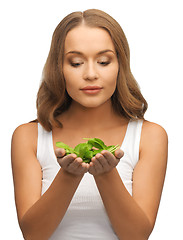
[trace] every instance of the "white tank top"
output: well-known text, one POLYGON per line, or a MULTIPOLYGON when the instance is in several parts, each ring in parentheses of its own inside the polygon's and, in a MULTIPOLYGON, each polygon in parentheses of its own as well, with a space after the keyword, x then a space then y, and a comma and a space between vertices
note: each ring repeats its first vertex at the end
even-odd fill
MULTIPOLYGON (((61 222, 51 237, 50 240, 100 240, 116 240, 118 238, 113 229, 107 214, 98 190, 94 178, 90 173, 86 173, 82 179, 64 216, 61 222)), ((129 121, 125 137, 120 148, 124 151, 124 155, 116 167, 123 182, 128 191, 132 196, 132 187, 133 179, 132 177, 134 168, 138 161, 139 157, 139 147, 143 120, 138 120, 134 121, 129 121)), ((54 151, 52 137, 52 132, 47 132, 38 122, 38 134, 37 153, 37 157, 42 169, 42 195, 47 190, 54 179, 60 168, 60 166, 57 161, 54 151)))

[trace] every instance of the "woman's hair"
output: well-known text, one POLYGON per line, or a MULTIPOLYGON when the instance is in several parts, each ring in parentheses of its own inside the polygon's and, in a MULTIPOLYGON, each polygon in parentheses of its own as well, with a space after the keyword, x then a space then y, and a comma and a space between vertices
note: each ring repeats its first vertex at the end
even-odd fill
POLYGON ((128 43, 124 33, 118 22, 109 15, 101 10, 91 9, 82 12, 74 12, 66 16, 57 26, 53 34, 50 51, 43 70, 42 80, 38 91, 36 104, 37 106, 37 119, 47 131, 51 131, 53 126, 63 127, 62 123, 57 120, 57 116, 67 110, 72 102, 72 98, 67 94, 63 71, 64 47, 65 39, 68 32, 72 29, 84 23, 87 26, 105 29, 110 35, 116 51, 119 64, 119 69, 116 88, 114 93, 111 98, 113 109, 116 113, 128 119, 143 119, 145 111, 147 110, 147 103, 140 91, 139 87, 130 70, 130 53, 128 43))

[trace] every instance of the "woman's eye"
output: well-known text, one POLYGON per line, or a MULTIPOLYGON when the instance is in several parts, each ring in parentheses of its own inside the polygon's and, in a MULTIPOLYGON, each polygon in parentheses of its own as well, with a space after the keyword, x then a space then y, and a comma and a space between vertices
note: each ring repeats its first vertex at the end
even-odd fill
POLYGON ((111 63, 108 61, 100 61, 99 64, 101 64, 102 66, 106 66, 111 63))
POLYGON ((71 64, 70 62, 71 66, 75 67, 79 67, 82 63, 77 62, 79 63, 75 63, 71 62, 71 64))

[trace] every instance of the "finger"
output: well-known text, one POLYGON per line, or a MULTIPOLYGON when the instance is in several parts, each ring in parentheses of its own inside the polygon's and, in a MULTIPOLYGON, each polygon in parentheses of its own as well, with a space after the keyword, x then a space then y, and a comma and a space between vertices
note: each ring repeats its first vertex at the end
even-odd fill
POLYGON ((65 153, 65 149, 61 148, 57 148, 55 151, 55 154, 57 158, 63 157, 64 156, 66 152, 65 153))
POLYGON ((60 167, 66 168, 74 161, 77 156, 76 154, 70 154, 66 156, 61 158, 57 158, 58 163, 62 166, 60 167))
POLYGON ((88 172, 93 175, 97 174, 96 173, 96 170, 95 170, 93 162, 90 162, 88 172))
POLYGON ((83 173, 84 173, 88 172, 89 168, 90 165, 88 163, 82 162, 81 166, 82 164, 82 169, 83 173))
POLYGON ((120 159, 118 159, 110 152, 106 150, 102 151, 101 153, 105 158, 108 163, 111 167, 114 167, 118 164, 119 160, 120 159))
POLYGON ((108 170, 109 166, 109 165, 106 159, 103 155, 99 153, 99 154, 96 155, 96 157, 100 163, 103 169, 108 170))
POLYGON ((117 149, 115 152, 115 157, 119 159, 120 159, 124 156, 124 152, 120 149, 117 149))
POLYGON ((95 156, 93 159, 92 157, 93 166, 97 174, 98 173, 99 173, 103 171, 103 168, 99 161, 95 156))
POLYGON ((80 158, 76 158, 73 163, 70 164, 69 167, 72 165, 72 170, 75 174, 79 174, 77 173, 81 174, 86 173, 88 171, 89 165, 88 163, 83 162, 82 158, 78 157, 80 158))
POLYGON ((89 164, 84 162, 81 163, 81 164, 83 168, 89 169, 87 168, 89 168, 89 164))
POLYGON ((89 164, 88 163, 84 163, 82 159, 81 158, 77 158, 76 161, 79 163, 77 164, 75 169, 73 169, 73 173, 77 175, 80 175, 85 173, 88 172, 89 164))
POLYGON ((73 162, 72 162, 68 165, 68 169, 67 170, 71 172, 72 172, 76 171, 81 164, 82 160, 81 158, 75 158, 73 162))

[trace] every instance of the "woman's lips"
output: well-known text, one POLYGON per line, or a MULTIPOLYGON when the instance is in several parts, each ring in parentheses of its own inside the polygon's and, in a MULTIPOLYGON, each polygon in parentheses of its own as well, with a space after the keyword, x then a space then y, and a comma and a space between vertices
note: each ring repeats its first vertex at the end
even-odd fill
POLYGON ((87 86, 81 89, 84 93, 89 94, 95 94, 100 92, 102 88, 103 87, 97 86, 87 86))
POLYGON ((100 92, 101 90, 101 88, 96 88, 98 89, 82 89, 83 92, 87 94, 95 94, 100 92))

